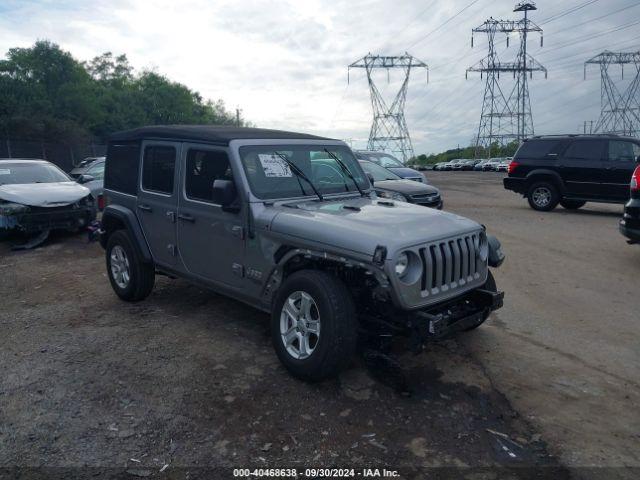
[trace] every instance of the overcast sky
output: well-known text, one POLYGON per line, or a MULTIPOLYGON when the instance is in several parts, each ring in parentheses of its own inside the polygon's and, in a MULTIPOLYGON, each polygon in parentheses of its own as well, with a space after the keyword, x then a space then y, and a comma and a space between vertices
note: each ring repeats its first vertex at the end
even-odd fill
MULTIPOLYGON (((83 61, 104 52, 125 53, 136 70, 153 69, 200 92, 205 98, 223 99, 229 108, 241 107, 244 117, 262 127, 286 129, 351 140, 354 147, 365 148, 371 122, 369 95, 364 70, 351 71, 351 82, 347 85, 347 65, 370 52, 393 56, 407 51, 430 66, 429 84, 425 73, 417 70, 412 73, 405 113, 416 153, 431 153, 469 144, 476 131, 480 114, 484 84, 477 73, 465 80, 465 70, 487 54, 486 39, 477 34, 471 49, 471 30, 490 17, 502 19, 518 18, 512 0, 220 0, 130 1, 0 0, 0 51, 4 54, 11 47, 32 45, 37 39, 50 39, 83 61)), ((530 18, 544 28, 544 47, 535 36, 529 43, 530 53, 550 71, 547 79, 537 73, 529 85, 536 133, 576 132, 584 120, 597 120, 600 108, 600 73, 593 65, 583 81, 583 61, 605 49, 626 51, 640 48, 640 0, 540 0, 530 18), (583 4, 578 10, 557 16, 583 4)), ((375 78, 383 91, 392 96, 399 80, 392 72, 389 84, 384 73, 375 78)), ((507 48, 502 38, 497 47, 500 58, 507 60, 516 54, 515 41, 507 48)), ((619 69, 615 69, 615 79, 620 79, 619 69)), ((632 77, 630 67, 624 79, 632 77)))

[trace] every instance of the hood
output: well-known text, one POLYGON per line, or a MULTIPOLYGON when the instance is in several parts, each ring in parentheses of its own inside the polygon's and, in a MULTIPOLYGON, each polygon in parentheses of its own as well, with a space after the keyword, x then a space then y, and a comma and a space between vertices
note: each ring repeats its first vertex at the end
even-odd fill
POLYGON ((380 181, 374 182, 374 188, 393 191, 408 195, 414 195, 439 193, 439 190, 434 186, 411 180, 386 180, 384 181, 380 181))
POLYGON ((0 199, 5 201, 37 207, 53 207, 69 205, 76 202, 90 194, 90 190, 85 187, 74 182, 58 182, 56 183, 40 183, 0 185, 0 199))
POLYGON ((359 197, 355 198, 321 202, 315 201, 281 204, 271 207, 278 211, 271 223, 271 230, 282 235, 289 235, 341 249, 372 256, 377 245, 386 246, 390 256, 399 249, 458 235, 482 229, 478 223, 457 215, 408 203, 359 197))
POLYGON ((416 170, 406 167, 387 167, 387 169, 400 176, 404 178, 409 177, 423 177, 422 173, 416 170))

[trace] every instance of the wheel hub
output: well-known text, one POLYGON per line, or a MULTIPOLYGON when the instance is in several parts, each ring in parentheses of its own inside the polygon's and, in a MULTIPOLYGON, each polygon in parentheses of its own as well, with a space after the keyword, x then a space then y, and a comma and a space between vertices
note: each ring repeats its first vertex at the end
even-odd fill
POLYGON ((318 308, 314 299, 307 292, 297 291, 290 294, 285 301, 282 308, 280 319, 280 327, 281 339, 286 349, 287 353, 294 358, 299 360, 307 358, 313 353, 318 344, 320 336, 320 317, 318 308))

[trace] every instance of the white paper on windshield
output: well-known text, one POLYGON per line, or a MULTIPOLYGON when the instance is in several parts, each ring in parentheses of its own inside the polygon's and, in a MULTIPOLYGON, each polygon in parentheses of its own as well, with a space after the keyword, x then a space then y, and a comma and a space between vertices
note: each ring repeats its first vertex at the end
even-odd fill
POLYGON ((266 177, 277 177, 284 178, 293 176, 289 166, 282 158, 274 154, 258 154, 258 157, 261 163, 264 173, 266 177))
POLYGON ((0 175, 9 175, 11 174, 11 170, 9 169, 0 169, 0 175))

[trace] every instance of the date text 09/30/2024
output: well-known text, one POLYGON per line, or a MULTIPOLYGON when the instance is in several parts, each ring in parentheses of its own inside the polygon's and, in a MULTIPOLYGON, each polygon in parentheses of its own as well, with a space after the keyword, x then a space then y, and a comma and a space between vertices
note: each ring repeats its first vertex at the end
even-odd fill
POLYGON ((359 469, 349 468, 307 468, 303 470, 294 468, 262 468, 260 469, 233 469, 233 476, 239 478, 258 478, 262 477, 266 478, 270 477, 281 478, 289 477, 293 478, 297 477, 320 478, 392 478, 399 477, 399 473, 395 470, 382 469, 376 468, 363 468, 359 469))

